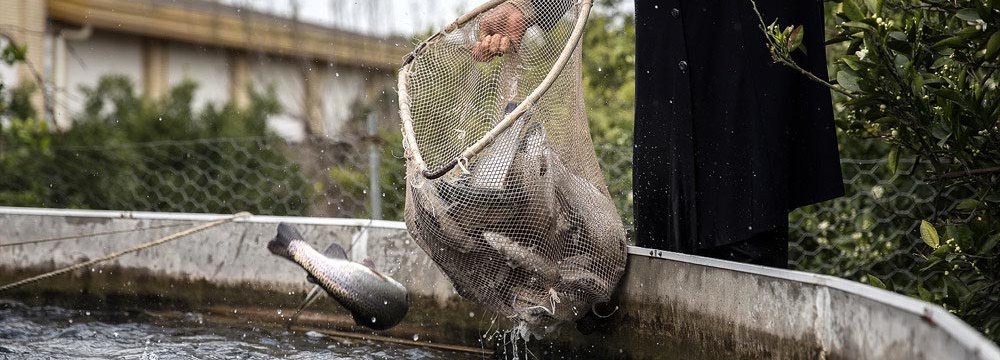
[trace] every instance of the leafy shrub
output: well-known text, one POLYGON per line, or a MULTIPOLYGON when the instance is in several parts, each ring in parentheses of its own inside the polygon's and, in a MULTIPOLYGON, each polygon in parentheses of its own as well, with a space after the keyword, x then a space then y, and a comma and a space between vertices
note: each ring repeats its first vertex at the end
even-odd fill
MULTIPOLYGON (((922 262, 919 270, 928 280, 911 295, 937 302, 994 338, 1000 337, 1000 269, 997 264, 1000 250, 996 245, 1000 236, 1000 98, 997 86, 1000 81, 1000 0, 842 0, 835 5, 836 33, 831 41, 843 52, 835 54, 836 81, 832 84, 803 71, 804 75, 826 84, 839 93, 843 112, 837 125, 847 134, 858 137, 881 139, 891 148, 888 155, 889 176, 896 175, 901 157, 910 156, 917 158, 918 169, 900 178, 913 177, 929 181, 939 195, 963 195, 966 199, 953 206, 942 200, 928 213, 917 214, 931 219, 920 226, 922 237, 928 246, 918 254, 922 262), (945 231, 939 236, 935 226, 945 231)), ((775 60, 800 71, 792 55, 799 48, 802 31, 820 31, 793 26, 783 27, 773 23, 764 27, 775 60)))
MULTIPOLYGON (((405 162, 403 158, 402 135, 399 129, 386 130, 382 128, 374 139, 368 139, 378 145, 380 158, 379 165, 379 182, 381 202, 382 219, 402 221, 405 201, 405 162)), ((329 178, 341 192, 343 196, 367 202, 369 187, 369 170, 366 162, 362 164, 343 164, 329 168, 329 178)), ((351 215, 360 218, 367 218, 372 216, 370 205, 366 205, 351 215)), ((362 144, 365 152, 367 155, 367 144, 362 144)))
POLYGON ((244 210, 279 215, 299 215, 305 213, 309 187, 294 165, 290 164, 283 155, 267 146, 274 139, 266 130, 266 119, 280 109, 273 93, 252 93, 250 105, 245 110, 229 104, 219 107, 210 104, 200 111, 193 109, 192 102, 196 84, 188 82, 175 86, 164 98, 153 100, 137 96, 130 79, 119 76, 106 76, 95 87, 82 89, 85 95, 84 110, 74 116, 74 127, 62 133, 51 133, 42 121, 16 116, 0 137, 0 201, 3 205, 78 208, 232 213, 244 210), (246 139, 220 142, 219 138, 230 139, 246 139))

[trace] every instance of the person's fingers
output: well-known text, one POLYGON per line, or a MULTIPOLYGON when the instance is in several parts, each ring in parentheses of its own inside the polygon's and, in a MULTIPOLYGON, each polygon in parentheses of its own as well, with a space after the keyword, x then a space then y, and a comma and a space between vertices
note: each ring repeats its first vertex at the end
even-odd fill
POLYGON ((489 47, 491 54, 495 55, 499 54, 500 46, 503 36, 497 35, 496 35, 491 38, 489 47))
POLYGON ((481 40, 476 42, 472 49, 472 56, 474 60, 479 61, 485 61, 485 55, 484 42, 481 40))
POLYGON ((478 41, 474 46, 472 51, 473 59, 477 61, 487 61, 491 59, 493 55, 490 49, 490 45, 494 37, 498 37, 498 35, 487 35, 478 41))

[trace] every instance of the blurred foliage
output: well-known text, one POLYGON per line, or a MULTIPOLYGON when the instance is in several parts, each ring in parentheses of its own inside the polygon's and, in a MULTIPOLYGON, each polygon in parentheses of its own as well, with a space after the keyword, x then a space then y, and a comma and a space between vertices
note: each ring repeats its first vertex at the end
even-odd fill
MULTIPOLYGON (((273 91, 265 94, 252 92, 250 106, 241 109, 232 104, 221 106, 209 105, 200 111, 194 111, 192 104, 196 84, 187 81, 175 87, 166 95, 155 100, 137 96, 130 79, 119 76, 105 76, 94 87, 82 89, 85 96, 84 110, 74 118, 74 126, 63 132, 53 132, 30 111, 10 111, 6 113, 10 125, 0 130, 0 204, 13 206, 170 211, 191 211, 195 209, 221 213, 267 209, 274 215, 300 215, 304 213, 309 187, 298 171, 286 172, 289 164, 282 154, 263 146, 242 149, 214 146, 205 139, 269 137, 264 120, 280 109, 273 91), (208 197, 227 193, 227 201, 209 201, 208 197), (195 183, 201 191, 187 191, 195 183)), ((6 101, 9 109, 19 109, 17 95, 6 101)))
MULTIPOLYGON (((591 133, 608 187, 609 192, 612 196, 627 228, 631 230, 633 221, 632 168, 631 162, 633 138, 635 81, 635 35, 634 12, 623 11, 622 0, 602 0, 596 2, 582 40, 582 71, 585 101, 591 133)), ((630 240, 633 234, 628 230, 630 240)))
MULTIPOLYGON (((378 195, 381 199, 382 219, 402 221, 405 201, 405 162, 403 158, 402 135, 399 129, 388 130, 382 128, 374 138, 362 137, 373 143, 378 147, 380 158, 378 171, 380 191, 378 195)), ((342 164, 329 168, 329 179, 348 196, 358 199, 368 200, 370 169, 365 165, 361 171, 359 164, 342 164)), ((373 215, 368 205, 351 216, 359 218, 368 218, 373 215)))
MULTIPOLYGON (((826 84, 840 94, 838 126, 847 134, 856 137, 879 139, 889 146, 887 176, 897 175, 901 158, 914 157, 918 159, 917 168, 901 177, 927 180, 941 195, 961 188, 966 198, 955 206, 940 205, 928 214, 914 214, 931 220, 920 224, 921 237, 928 246, 918 255, 922 262, 919 270, 928 280, 915 289, 897 289, 940 304, 995 339, 1000 337, 1000 249, 996 246, 1000 233, 1000 113, 1000 94, 997 90, 1000 47, 1000 0, 842 0, 834 6, 835 25, 831 43, 840 44, 843 52, 835 54, 836 81, 826 84)), ((762 27, 767 34, 775 60, 801 71, 792 58, 802 27, 765 25, 762 18, 762 27)))
POLYGON ((620 1, 609 1, 605 0, 598 3, 590 19, 582 41, 583 51, 583 79, 585 99, 593 139, 598 146, 632 146, 635 98, 635 26, 633 13, 622 11, 620 1))

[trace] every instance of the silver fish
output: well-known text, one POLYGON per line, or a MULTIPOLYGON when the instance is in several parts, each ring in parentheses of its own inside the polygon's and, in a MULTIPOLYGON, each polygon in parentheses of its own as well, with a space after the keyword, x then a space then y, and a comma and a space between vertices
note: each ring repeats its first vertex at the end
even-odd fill
POLYGON ((306 243, 300 233, 290 225, 283 223, 278 225, 277 236, 267 244, 268 250, 274 254, 291 260, 307 271, 309 281, 315 283, 351 313, 356 324, 376 330, 386 330, 401 322, 408 310, 409 298, 407 289, 397 281, 376 271, 369 266, 347 260, 345 251, 339 245, 332 245, 324 255, 306 243))

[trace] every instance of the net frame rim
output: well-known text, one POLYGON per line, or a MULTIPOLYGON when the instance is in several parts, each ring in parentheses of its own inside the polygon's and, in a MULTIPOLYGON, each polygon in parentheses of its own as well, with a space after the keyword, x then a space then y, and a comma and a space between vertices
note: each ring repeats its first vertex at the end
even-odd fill
POLYGON ((468 159, 476 155, 492 142, 533 106, 553 84, 579 46, 593 5, 593 0, 576 0, 580 7, 580 12, 565 46, 554 64, 540 84, 533 89, 525 99, 475 143, 466 148, 458 156, 436 169, 430 169, 422 158, 413 128, 413 123, 410 111, 410 99, 407 84, 414 60, 421 55, 426 48, 433 45, 440 39, 481 14, 509 0, 490 0, 461 16, 443 29, 417 45, 414 51, 406 55, 399 71, 397 82, 399 111, 402 125, 404 148, 408 150, 420 174, 427 179, 433 180, 445 175, 456 167, 462 159, 468 159))

